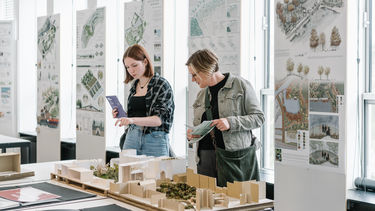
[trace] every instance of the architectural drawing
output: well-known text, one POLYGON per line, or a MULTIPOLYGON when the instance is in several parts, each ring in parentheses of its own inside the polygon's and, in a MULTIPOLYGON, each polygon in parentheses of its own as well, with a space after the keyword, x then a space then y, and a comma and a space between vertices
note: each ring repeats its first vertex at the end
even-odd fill
POLYGON ((48 16, 50 17, 47 17, 42 27, 38 31, 38 48, 41 53, 42 57, 44 58, 47 53, 49 53, 54 46, 56 42, 55 37, 56 39, 56 30, 57 32, 56 21, 51 17, 53 16, 48 16))
POLYGON ((138 44, 144 47, 147 51, 153 63, 153 65, 158 67, 157 72, 162 74, 162 59, 163 51, 162 47, 163 37, 163 0, 142 0, 138 1, 128 2, 124 4, 124 29, 125 49, 135 44, 138 44))
MULTIPOLYGON (((303 39, 310 34, 311 30, 327 22, 331 22, 333 20, 340 14, 341 10, 344 5, 342 0, 315 0, 311 1, 303 0, 289 0, 287 1, 278 1, 276 4, 276 9, 277 25, 285 35, 287 40, 292 42, 303 39)), ((319 43, 315 43, 312 45, 316 45, 319 43)))
POLYGON ((60 39, 59 35, 60 31, 60 19, 59 15, 54 15, 52 16, 38 17, 38 37, 37 60, 37 111, 37 124, 40 126, 44 126, 50 128, 59 128, 60 110, 59 106, 60 94, 60 60, 59 56, 60 46, 60 39))
POLYGON ((100 8, 96 10, 95 11, 87 21, 85 25, 83 26, 81 34, 82 34, 81 39, 83 49, 84 48, 86 48, 90 39, 94 36, 96 27, 98 24, 103 22, 104 20, 104 9, 102 8, 100 8))

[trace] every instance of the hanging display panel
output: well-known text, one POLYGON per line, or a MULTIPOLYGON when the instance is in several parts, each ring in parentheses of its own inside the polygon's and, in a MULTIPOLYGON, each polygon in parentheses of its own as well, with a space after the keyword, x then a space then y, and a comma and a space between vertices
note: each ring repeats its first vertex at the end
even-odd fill
POLYGON ((163 40, 163 0, 144 0, 140 1, 129 2, 124 4, 124 27, 125 49, 135 44, 138 44, 143 46, 149 54, 150 58, 153 63, 155 72, 162 74, 163 40))
POLYGON ((11 128, 15 125, 14 103, 15 104, 14 90, 15 66, 15 49, 13 37, 13 25, 11 21, 0 21, 0 124, 5 124, 0 128, 0 132, 3 134, 14 135, 15 128, 11 128))
POLYGON ((90 9, 77 12, 77 78, 76 91, 77 125, 76 129, 80 133, 92 136, 97 136, 104 137, 104 126, 105 116, 104 112, 105 104, 105 94, 104 90, 105 80, 105 8, 99 8, 95 10, 90 9))
POLYGON ((284 164, 325 170, 343 173, 345 168, 344 161, 345 157, 344 116, 344 96, 346 68, 345 62, 346 56, 345 36, 346 28, 346 8, 343 0, 332 0, 314 1, 298 0, 296 1, 275 1, 275 50, 275 161, 284 164))
POLYGON ((37 123, 40 128, 44 127, 53 128, 51 129, 59 128, 60 114, 60 108, 59 104, 60 94, 60 37, 60 15, 55 15, 51 16, 38 17, 37 50, 37 103, 37 123))

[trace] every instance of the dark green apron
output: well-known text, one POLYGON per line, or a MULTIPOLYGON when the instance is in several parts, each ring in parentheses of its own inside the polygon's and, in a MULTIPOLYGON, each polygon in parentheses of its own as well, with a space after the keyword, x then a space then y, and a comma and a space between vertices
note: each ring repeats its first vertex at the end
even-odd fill
MULTIPOLYGON (((227 182, 242 181, 259 180, 259 169, 257 161, 256 152, 256 147, 257 146, 253 145, 247 148, 235 151, 230 151, 219 148, 214 141, 216 155, 217 175, 218 175, 217 182, 218 186, 225 187, 227 186, 227 182)), ((213 120, 212 114, 211 107, 209 99, 209 90, 207 87, 206 92, 205 101, 205 105, 207 120, 213 120)), ((211 137, 214 139, 214 134, 212 129, 211 137)))

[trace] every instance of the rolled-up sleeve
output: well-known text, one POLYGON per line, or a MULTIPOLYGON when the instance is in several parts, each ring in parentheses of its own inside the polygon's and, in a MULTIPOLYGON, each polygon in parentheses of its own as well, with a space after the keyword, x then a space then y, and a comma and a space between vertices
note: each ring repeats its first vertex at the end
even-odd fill
POLYGON ((157 116, 161 119, 162 123, 162 128, 168 133, 173 123, 174 106, 175 108, 174 102, 173 91, 171 87, 167 81, 164 81, 159 88, 161 89, 158 93, 158 95, 152 107, 151 114, 151 116, 157 116))

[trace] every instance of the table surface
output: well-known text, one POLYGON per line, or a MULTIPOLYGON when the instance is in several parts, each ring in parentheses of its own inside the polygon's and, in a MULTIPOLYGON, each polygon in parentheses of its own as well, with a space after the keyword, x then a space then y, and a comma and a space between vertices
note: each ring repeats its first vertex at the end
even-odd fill
POLYGON ((0 135, 0 144, 18 143, 30 143, 30 141, 28 140, 23 139, 19 138, 10 137, 8 136, 0 135))
POLYGON ((375 205, 375 192, 368 192, 361 190, 351 189, 347 191, 347 200, 357 201, 359 202, 363 202, 368 204, 372 204, 375 205))

